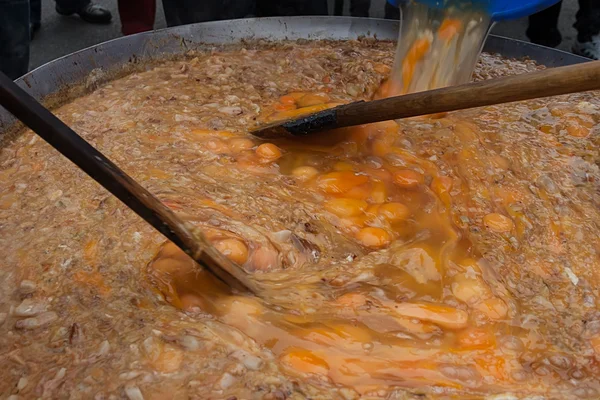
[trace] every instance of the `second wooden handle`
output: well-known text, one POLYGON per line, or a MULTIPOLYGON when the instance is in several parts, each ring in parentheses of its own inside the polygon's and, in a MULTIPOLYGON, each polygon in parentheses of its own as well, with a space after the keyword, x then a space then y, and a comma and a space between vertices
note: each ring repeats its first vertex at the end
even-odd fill
POLYGON ((465 109, 572 93, 600 89, 600 61, 586 63, 543 70, 543 71, 500 78, 400 96, 363 103, 353 103, 336 108, 337 127, 358 125, 362 124, 465 109))

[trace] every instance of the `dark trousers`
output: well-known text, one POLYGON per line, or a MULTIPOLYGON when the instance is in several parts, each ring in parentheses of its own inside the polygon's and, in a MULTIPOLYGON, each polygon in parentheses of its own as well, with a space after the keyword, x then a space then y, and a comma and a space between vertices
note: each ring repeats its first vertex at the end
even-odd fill
POLYGON ((328 13, 327 0, 256 0, 256 15, 259 17, 284 16, 299 16, 322 15, 327 15, 328 13))
POLYGON ((354 17, 369 17, 369 13, 371 2, 370 0, 350 0, 350 15, 354 17))
POLYGON ((254 14, 255 9, 253 0, 248 0, 163 0, 163 7, 167 24, 169 27, 207 21, 228 19, 243 18, 254 14))
MULTIPOLYGON (((368 17, 370 8, 371 2, 370 0, 350 0, 350 12, 351 16, 358 17, 368 17)), ((400 19, 400 12, 398 7, 395 7, 386 2, 385 5, 385 14, 384 18, 389 19, 393 19, 397 20, 400 19)), ((334 8, 334 15, 339 15, 340 17, 343 13, 344 0, 336 0, 334 8)))
POLYGON ((172 26, 216 20, 234 19, 255 16, 265 17, 270 16, 315 15, 324 15, 328 13, 326 0, 205 0, 201 1, 195 0, 163 0, 163 6, 168 27, 172 26))
MULTIPOLYGON (((30 49, 30 24, 39 24, 41 21, 41 0, 0 0, 0 70, 12 79, 16 79, 28 72, 30 49)), ((77 10, 89 4, 90 0, 57 0, 57 3, 63 8, 67 10, 77 10)))
MULTIPOLYGON (((527 35, 532 42, 552 47, 556 47, 560 44, 562 37, 558 29, 558 21, 562 5, 562 1, 553 6, 529 17, 529 26, 527 31, 527 35)), ((586 42, 590 41, 592 37, 600 33, 600 1, 596 0, 579 0, 579 9, 576 15, 576 21, 574 26, 578 33, 577 41, 586 42)))
POLYGON ((386 0, 385 7, 385 19, 389 19, 398 20, 400 19, 401 11, 400 11, 404 6, 405 5, 401 5, 400 7, 401 8, 390 5, 386 0))
POLYGON ((30 5, 30 23, 33 24, 37 24, 37 25, 41 24, 41 0, 31 0, 29 1, 30 5))
POLYGON ((28 72, 30 35, 29 28, 29 16, 30 12, 28 0, 0 0, 0 70, 12 79, 16 79, 28 72))
POLYGON ((576 15, 576 23, 573 25, 578 32, 578 41, 583 42, 591 41, 592 37, 598 35, 600 32, 600 2, 597 0, 579 0, 579 9, 576 15))

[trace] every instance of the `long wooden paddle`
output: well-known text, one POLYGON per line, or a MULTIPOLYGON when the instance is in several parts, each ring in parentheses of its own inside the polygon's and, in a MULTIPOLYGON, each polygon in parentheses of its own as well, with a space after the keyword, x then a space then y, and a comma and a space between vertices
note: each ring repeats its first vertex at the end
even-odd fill
POLYGON ((302 136, 325 130, 377 122, 498 104, 600 89, 600 61, 595 61, 563 67, 548 69, 542 71, 488 80, 456 86, 366 102, 355 102, 289 120, 280 121, 260 126, 250 131, 252 135, 267 139, 302 136))

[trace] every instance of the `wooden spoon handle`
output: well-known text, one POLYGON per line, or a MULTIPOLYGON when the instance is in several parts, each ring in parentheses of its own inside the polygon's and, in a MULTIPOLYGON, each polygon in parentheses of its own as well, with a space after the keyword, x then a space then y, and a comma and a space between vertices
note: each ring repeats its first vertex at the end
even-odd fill
POLYGON ((591 90, 600 89, 600 60, 570 66, 548 69, 538 72, 523 74, 416 93, 367 102, 355 102, 301 117, 293 120, 275 122, 250 131, 253 135, 263 138, 276 138, 290 136, 302 136, 325 130, 370 123, 485 106, 591 90))
POLYGON ((215 249, 197 229, 181 220, 166 206, 60 120, 0 71, 0 104, 51 145, 124 203, 141 217, 207 269, 233 288, 240 291, 255 290, 253 283, 239 268, 215 249))
POLYGON ((485 106, 592 90, 600 89, 600 61, 594 61, 570 66, 548 69, 537 72, 481 81, 457 86, 422 92, 362 103, 353 103, 338 107, 336 112, 337 118, 337 126, 341 127, 416 116, 485 106))

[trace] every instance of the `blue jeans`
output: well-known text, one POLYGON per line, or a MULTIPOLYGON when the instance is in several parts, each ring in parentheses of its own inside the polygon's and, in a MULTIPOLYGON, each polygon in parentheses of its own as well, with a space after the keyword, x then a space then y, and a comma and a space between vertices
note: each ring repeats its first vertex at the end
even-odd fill
POLYGON ((0 0, 0 70, 12 79, 16 79, 28 72, 30 35, 29 26, 30 15, 29 0, 0 0))

